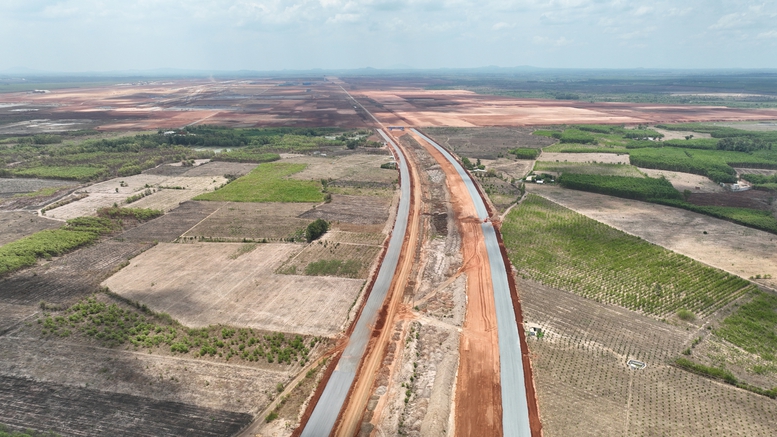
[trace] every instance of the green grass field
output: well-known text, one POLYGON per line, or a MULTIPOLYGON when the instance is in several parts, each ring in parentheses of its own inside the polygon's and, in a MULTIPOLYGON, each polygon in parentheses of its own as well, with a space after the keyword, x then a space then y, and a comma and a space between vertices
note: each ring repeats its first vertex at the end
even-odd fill
POLYGON ((749 352, 757 354, 766 360, 773 361, 777 360, 777 296, 758 291, 754 295, 754 299, 743 305, 735 312, 723 320, 720 328, 715 330, 715 334, 749 352))
POLYGON ((522 275, 547 285, 567 290, 598 302, 614 304, 633 310, 660 317, 669 316, 684 308, 701 317, 708 315, 754 287, 748 281, 706 266, 689 258, 667 250, 583 216, 538 196, 530 195, 506 217, 501 229, 510 259, 522 275))
POLYGON ((206 193, 196 197, 195 200, 250 202, 319 202, 323 200, 323 196, 321 183, 317 181, 307 181, 290 179, 286 176, 302 171, 307 164, 273 163, 259 164, 259 166, 248 174, 211 193, 206 193))

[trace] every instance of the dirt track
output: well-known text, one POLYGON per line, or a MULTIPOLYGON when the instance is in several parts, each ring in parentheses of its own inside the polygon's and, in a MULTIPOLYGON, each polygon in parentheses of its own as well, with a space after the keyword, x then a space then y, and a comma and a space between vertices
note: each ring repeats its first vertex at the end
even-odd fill
POLYGON ((456 170, 440 153, 421 138, 415 137, 437 161, 446 175, 451 196, 451 201, 461 234, 464 264, 462 270, 467 276, 467 309, 465 323, 460 339, 460 360, 455 399, 455 434, 461 436, 502 435, 502 412, 498 336, 496 326, 496 313, 487 253, 479 220, 467 189, 456 170))

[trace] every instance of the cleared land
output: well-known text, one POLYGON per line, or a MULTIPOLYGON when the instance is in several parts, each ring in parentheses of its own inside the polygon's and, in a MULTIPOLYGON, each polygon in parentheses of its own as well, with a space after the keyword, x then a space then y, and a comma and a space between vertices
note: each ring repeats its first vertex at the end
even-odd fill
POLYGON ((502 231, 510 259, 522 275, 546 284, 566 289, 598 302, 609 303, 660 317, 670 316, 682 308, 701 316, 707 316, 754 287, 740 278, 706 266, 685 256, 677 254, 593 220, 540 197, 530 195, 520 206, 512 210, 503 223, 502 231))
POLYGON ((323 179, 339 181, 361 182, 365 184, 372 183, 377 185, 387 184, 393 187, 394 182, 397 178, 397 171, 388 169, 381 169, 379 165, 393 161, 393 157, 384 149, 381 154, 367 154, 359 153, 329 158, 306 156, 283 159, 281 162, 298 163, 308 164, 305 169, 291 176, 294 179, 319 181, 323 179))
POLYGON ((728 436, 769 436, 777 426, 777 403, 767 397, 744 391, 668 365, 689 344, 696 333, 610 305, 602 305, 567 292, 526 281, 518 281, 525 321, 528 325, 539 326, 545 335, 541 338, 528 338, 545 436, 556 436, 691 435, 728 436), (630 370, 627 364, 628 359, 642 360, 648 366, 642 370, 630 370))
POLYGON ((630 103, 593 103, 582 101, 560 101, 489 96, 461 90, 426 90, 410 86, 402 86, 379 79, 357 78, 348 82, 359 87, 359 91, 351 91, 352 95, 382 122, 391 125, 468 127, 485 126, 520 126, 580 123, 636 124, 641 123, 710 120, 771 120, 777 118, 774 110, 747 110, 710 106, 663 105, 630 103))
MULTIPOLYGON (((372 262, 379 253, 382 246, 378 245, 356 244, 339 241, 341 237, 345 240, 351 240, 349 232, 337 232, 314 242, 306 247, 300 252, 294 255, 278 269, 278 273, 291 274, 303 274, 311 276, 335 276, 353 278, 367 279, 372 262)), ((380 233, 376 237, 383 237, 380 233)))
POLYGON ((301 218, 313 220, 320 218, 330 222, 342 222, 360 225, 376 225, 383 224, 387 221, 389 214, 390 199, 370 196, 354 196, 338 195, 334 194, 332 198, 331 202, 309 210, 299 216, 301 218))
POLYGON ((530 184, 529 189, 581 214, 702 262, 745 278, 757 275, 771 274, 773 279, 763 279, 756 281, 777 289, 777 244, 777 237, 771 234, 692 212, 670 207, 597 194, 551 187, 542 187, 530 184))
POLYGON ((548 152, 543 151, 537 161, 546 161, 564 163, 591 163, 614 164, 630 164, 629 155, 617 153, 570 153, 548 152))
POLYGON ((241 241, 246 238, 257 242, 265 239, 272 241, 287 239, 299 234, 302 229, 310 223, 313 219, 303 219, 298 217, 311 209, 313 205, 306 203, 262 203, 240 202, 197 202, 212 205, 214 212, 182 235, 187 239, 208 239, 218 241, 241 241))
POLYGON ((66 186, 71 186, 74 184, 69 181, 38 179, 16 178, 0 178, 0 198, 11 197, 38 192, 39 190, 56 188, 66 186))
POLYGON ((156 311, 166 312, 187 326, 200 327, 218 323, 275 331, 330 336, 340 331, 350 308, 363 284, 362 280, 325 277, 312 277, 292 275, 277 275, 273 273, 300 246, 287 244, 262 244, 253 251, 234 257, 242 245, 228 243, 160 244, 131 260, 129 265, 103 283, 113 291, 131 300, 143 302, 156 311))
POLYGON ((507 156, 509 150, 517 148, 539 148, 553 144, 557 141, 552 138, 532 135, 533 129, 521 128, 502 128, 498 127, 474 128, 432 127, 423 129, 425 133, 436 139, 438 143, 460 156, 483 159, 496 159, 507 156))
POLYGON ((640 171, 646 174, 650 177, 655 178, 664 177, 669 180, 676 189, 681 192, 685 190, 689 190, 693 193, 717 193, 725 191, 722 187, 706 177, 694 174, 662 170, 647 169, 641 168, 640 171))
POLYGON ((82 216, 94 215, 98 209, 116 204, 120 206, 128 206, 140 208, 150 208, 168 211, 176 207, 181 203, 203 193, 209 192, 227 182, 223 176, 179 177, 172 177, 142 174, 132 176, 116 178, 81 189, 78 193, 88 193, 87 197, 47 211, 46 216, 64 220, 82 216), (144 196, 128 204, 127 199, 133 196, 144 196), (163 187, 179 187, 175 189, 163 187))
POLYGON ((61 227, 63 223, 43 218, 29 212, 0 211, 0 245, 2 245, 19 239, 23 237, 45 229, 52 229, 61 227))
POLYGON ((588 163, 537 161, 534 170, 537 173, 551 173, 557 176, 564 173, 588 174, 607 175, 637 177, 645 177, 635 166, 619 164, 600 164, 588 163))

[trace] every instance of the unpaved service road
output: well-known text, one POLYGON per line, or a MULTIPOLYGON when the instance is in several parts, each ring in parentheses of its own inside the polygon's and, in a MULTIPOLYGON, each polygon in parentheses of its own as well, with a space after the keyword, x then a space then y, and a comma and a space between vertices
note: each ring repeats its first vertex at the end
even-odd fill
POLYGON ((772 274, 772 278, 755 281, 777 289, 777 236, 772 234, 681 209, 592 193, 532 184, 526 184, 529 190, 586 216, 709 265, 740 276, 747 279, 756 275, 772 274))
POLYGON ((456 435, 469 436, 502 435, 511 436, 532 436, 530 424, 521 348, 505 265, 493 225, 484 221, 488 216, 485 206, 470 177, 450 154, 427 137, 412 128, 417 139, 438 162, 446 174, 453 207, 461 228, 464 265, 462 269, 467 275, 467 315, 460 339, 460 361, 456 392, 456 435))

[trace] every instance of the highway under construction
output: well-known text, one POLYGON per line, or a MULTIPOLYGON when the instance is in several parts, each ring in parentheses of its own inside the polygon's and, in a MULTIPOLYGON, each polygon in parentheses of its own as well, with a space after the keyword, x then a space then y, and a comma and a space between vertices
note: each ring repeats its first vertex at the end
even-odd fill
POLYGON ((416 259, 421 237, 419 226, 422 207, 417 189, 420 185, 418 165, 395 135, 409 135, 431 155, 445 174, 457 223, 462 235, 462 249, 465 263, 461 271, 467 279, 467 299, 466 316, 459 340, 460 355, 455 388, 455 405, 451 415, 455 435, 480 435, 537 436, 541 430, 525 341, 521 324, 520 306, 504 249, 500 242, 498 223, 492 222, 490 209, 476 183, 455 157, 429 137, 416 129, 384 129, 380 121, 370 114, 379 126, 377 130, 391 150, 399 167, 400 198, 394 226, 379 269, 335 367, 314 397, 295 435, 310 437, 321 436, 353 436, 365 431, 361 428, 376 376, 381 367, 396 318, 408 316, 401 297, 411 281, 409 276, 416 259))

